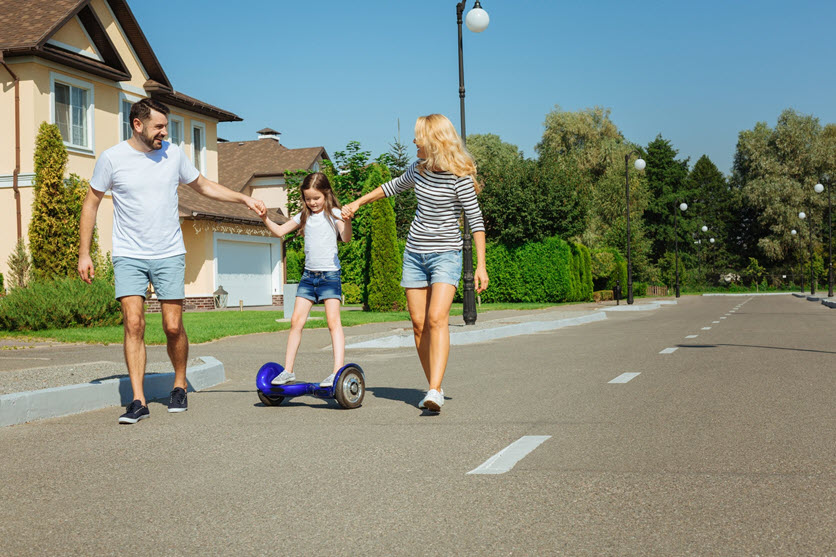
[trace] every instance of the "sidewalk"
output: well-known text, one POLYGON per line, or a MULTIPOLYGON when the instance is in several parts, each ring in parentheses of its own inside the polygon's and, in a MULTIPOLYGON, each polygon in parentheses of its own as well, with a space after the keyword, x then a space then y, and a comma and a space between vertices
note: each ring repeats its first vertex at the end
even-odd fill
MULTIPOLYGON (((121 345, 96 345, 6 340, 0 344, 0 426, 130 403, 130 388, 121 345)), ((561 328, 606 319, 607 312, 651 310, 677 303, 673 298, 638 298, 633 306, 611 302, 574 304, 536 310, 505 310, 486 312, 478 315, 476 324, 469 326, 464 324, 461 316, 450 317, 451 344, 467 344, 561 328)), ((383 349, 414 348, 410 321, 369 324, 345 328, 346 349, 383 349)), ((214 341, 199 346, 202 357, 190 359, 188 373, 191 390, 201 390, 226 381, 223 365, 224 352, 214 341)), ((149 346, 147 350, 146 395, 149 400, 167 397, 173 377, 173 372, 164 346, 149 346)), ((300 354, 307 350, 317 350, 309 344, 303 344, 300 354)))

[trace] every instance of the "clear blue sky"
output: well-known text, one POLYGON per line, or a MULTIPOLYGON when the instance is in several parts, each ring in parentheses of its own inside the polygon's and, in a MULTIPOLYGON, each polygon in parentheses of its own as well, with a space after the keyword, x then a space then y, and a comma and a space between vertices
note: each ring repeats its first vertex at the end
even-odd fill
MULTIPOLYGON (((816 116, 824 123, 836 122, 836 38, 828 35, 836 16, 836 1, 753 1, 647 2, 552 0, 483 0, 482 5, 492 18, 488 30, 477 35, 464 28, 467 133, 495 133, 533 158, 546 114, 557 105, 570 112, 598 105, 612 109, 611 117, 627 139, 645 146, 660 133, 692 164, 706 153, 725 174, 730 172, 738 133, 764 120, 772 127, 785 107, 816 116)), ((402 142, 410 144, 415 117, 434 112, 444 113, 459 126, 456 0, 343 0, 301 1, 129 0, 130 5, 175 89, 240 115, 244 122, 220 124, 219 135, 230 140, 255 139, 255 131, 268 126, 282 132, 282 142, 289 147, 324 146, 331 155, 354 139, 375 156, 390 149, 400 118, 402 142)))

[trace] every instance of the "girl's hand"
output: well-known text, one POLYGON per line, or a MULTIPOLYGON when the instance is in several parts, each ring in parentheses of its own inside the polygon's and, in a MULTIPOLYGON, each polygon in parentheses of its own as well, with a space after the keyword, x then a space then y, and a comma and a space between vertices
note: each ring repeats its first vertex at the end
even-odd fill
POLYGON ((342 207, 342 211, 341 212, 343 219, 351 219, 359 208, 359 204, 355 201, 346 205, 342 207))
POLYGON ((475 290, 477 293, 481 293, 487 289, 489 282, 488 274, 485 267, 477 267, 474 273, 474 280, 475 290))

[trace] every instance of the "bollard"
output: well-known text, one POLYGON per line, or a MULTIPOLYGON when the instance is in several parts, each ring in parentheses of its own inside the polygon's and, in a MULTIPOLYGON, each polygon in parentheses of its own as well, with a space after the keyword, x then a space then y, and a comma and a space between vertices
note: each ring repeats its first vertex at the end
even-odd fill
POLYGON ((618 306, 620 303, 621 291, 620 280, 617 280, 617 282, 613 290, 614 297, 618 306))
POLYGON ((241 299, 239 299, 239 311, 242 312, 243 312, 243 300, 241 299))

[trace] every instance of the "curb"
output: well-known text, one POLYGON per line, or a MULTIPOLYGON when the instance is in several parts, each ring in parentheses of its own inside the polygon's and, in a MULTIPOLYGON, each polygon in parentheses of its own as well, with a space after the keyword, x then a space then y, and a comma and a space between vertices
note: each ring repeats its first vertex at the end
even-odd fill
POLYGON ((836 301, 828 299, 822 299, 821 303, 827 307, 830 308, 836 308, 836 301))
POLYGON ((778 296, 787 295, 800 296, 796 293, 784 292, 777 292, 759 293, 704 293, 700 296, 743 296, 747 297, 760 296, 778 296))
POLYGON ((654 301, 646 304, 622 305, 598 308, 596 311, 606 312, 611 311, 646 311, 659 309, 663 303, 666 305, 675 305, 677 301, 672 301, 658 302, 654 301))
MULTIPOLYGON (((113 406, 126 405, 131 401, 132 392, 129 377, 122 377, 103 381, 72 385, 19 393, 13 393, 0 396, 0 427, 25 423, 31 421, 64 416, 113 406)), ((204 364, 187 369, 188 391, 197 391, 225 382, 225 373, 223 363, 213 357, 203 356, 204 364)), ((169 395, 174 377, 172 373, 148 374, 145 378, 145 393, 148 400, 164 398, 169 395)))
MULTIPOLYGON (((534 321, 464 332, 451 332, 450 337, 450 345, 462 345, 488 341, 508 337, 534 333, 587 323, 606 319, 606 313, 591 313, 578 317, 568 318, 549 321, 534 321)), ((411 335, 395 335, 347 345, 345 349, 388 348, 402 348, 409 347, 414 348, 414 339, 411 335)))

